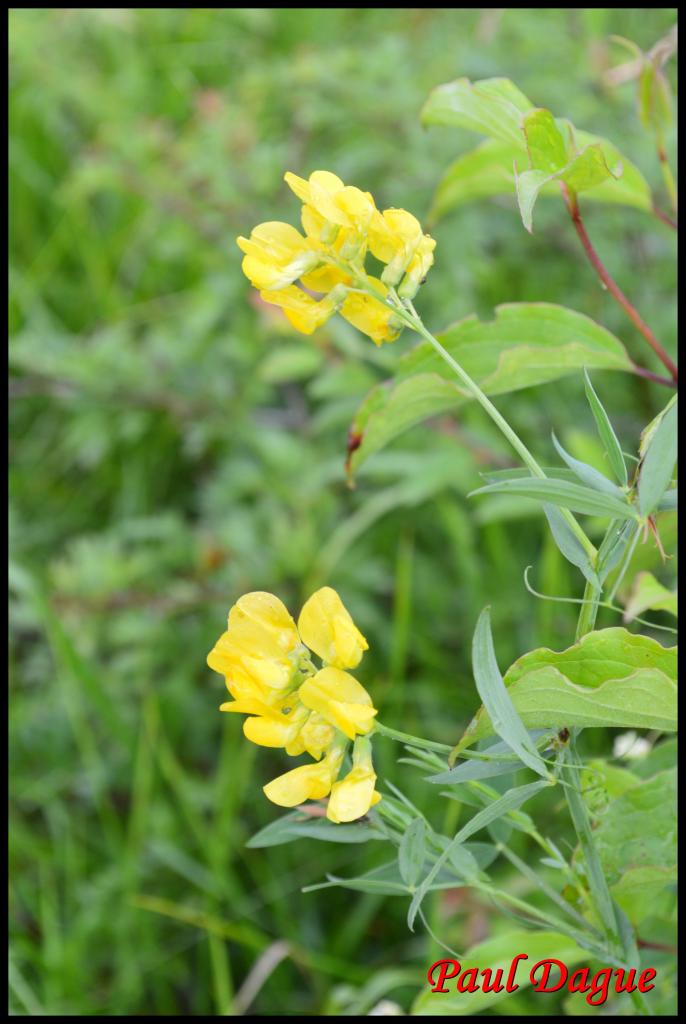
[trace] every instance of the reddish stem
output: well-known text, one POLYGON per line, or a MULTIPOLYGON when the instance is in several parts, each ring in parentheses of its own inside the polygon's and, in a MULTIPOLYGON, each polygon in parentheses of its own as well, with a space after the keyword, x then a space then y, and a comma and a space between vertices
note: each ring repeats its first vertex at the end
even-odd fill
POLYGON ((673 228, 674 230, 678 230, 678 222, 656 206, 653 206, 652 211, 655 216, 667 225, 673 228))
POLYGON ((677 389, 677 381, 671 378, 664 377, 654 373, 647 369, 640 366, 632 361, 633 365, 633 371, 635 374, 659 384, 675 389, 677 389))
POLYGON ((649 344, 657 356, 670 373, 672 380, 676 383, 678 379, 678 370, 676 365, 662 347, 651 330, 608 272, 597 253, 587 233, 581 217, 576 197, 571 195, 565 185, 561 183, 562 192, 569 212, 580 240, 588 258, 604 285, 623 309, 649 344))

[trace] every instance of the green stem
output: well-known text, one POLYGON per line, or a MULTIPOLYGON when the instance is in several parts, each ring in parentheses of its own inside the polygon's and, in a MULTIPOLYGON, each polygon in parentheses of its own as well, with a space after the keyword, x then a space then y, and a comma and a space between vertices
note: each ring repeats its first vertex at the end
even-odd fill
MULTIPOLYGON (((408 301, 408 308, 390 303, 386 303, 405 323, 428 341, 439 355, 451 368, 462 383, 495 423, 533 475, 540 479, 546 479, 546 475, 535 458, 506 420, 477 384, 432 334, 427 330, 412 304, 408 301)), ((597 553, 594 546, 569 510, 561 508, 561 513, 593 563, 597 553)))
POLYGON ((374 731, 389 738, 420 748, 439 752, 445 754, 451 751, 451 746, 427 740, 386 726, 377 720, 375 724, 374 731))
POLYGON ((585 587, 583 598, 584 603, 581 606, 578 618, 576 633, 576 640, 580 639, 586 634, 590 632, 594 629, 595 624, 600 601, 601 590, 592 583, 587 580, 585 587))
POLYGON ((596 848, 587 807, 582 795, 579 773, 574 763, 578 759, 573 734, 566 752, 563 772, 569 785, 564 788, 573 825, 583 854, 588 885, 610 946, 616 952, 620 947, 619 937, 612 899, 596 848))

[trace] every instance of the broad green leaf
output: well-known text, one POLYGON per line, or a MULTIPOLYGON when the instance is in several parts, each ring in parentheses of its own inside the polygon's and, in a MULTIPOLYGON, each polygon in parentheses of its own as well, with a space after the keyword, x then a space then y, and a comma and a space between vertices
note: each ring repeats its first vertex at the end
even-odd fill
POLYGON ((522 119, 522 129, 524 133, 532 170, 545 172, 550 174, 559 170, 568 163, 567 146, 551 112, 543 107, 528 112, 522 119))
POLYGON ((663 646, 652 638, 632 633, 622 627, 613 627, 589 633, 565 650, 558 652, 545 648, 539 648, 525 654, 516 660, 505 674, 504 683, 509 686, 532 670, 549 665, 554 666, 575 684, 591 688, 596 687, 609 680, 624 678, 638 669, 650 668, 660 671, 675 683, 677 678, 677 648, 663 646))
POLYGON ((564 557, 572 564, 579 568, 586 579, 596 587, 600 588, 600 580, 585 549, 564 518, 558 508, 553 505, 543 503, 542 507, 556 545, 564 557))
POLYGON ((528 960, 518 962, 514 982, 522 989, 530 984, 529 973, 532 965, 541 959, 558 959, 570 968, 588 958, 588 953, 567 936, 553 931, 534 931, 526 929, 514 929, 493 937, 471 948, 460 962, 462 971, 473 969, 479 972, 489 968, 493 979, 499 969, 503 972, 502 990, 489 992, 480 991, 463 993, 456 991, 455 983, 447 980, 444 987, 449 990, 444 993, 433 992, 427 987, 417 997, 412 1007, 411 1015, 472 1016, 509 997, 505 986, 512 961, 517 953, 526 952, 528 960))
POLYGON ((594 830, 594 837, 599 856, 612 892, 620 905, 634 921, 651 912, 651 905, 666 885, 676 880, 676 769, 672 768, 627 790, 602 811, 594 830))
POLYGON ((545 185, 555 182, 564 182, 572 193, 578 193, 598 186, 609 179, 619 177, 619 168, 610 169, 600 144, 588 146, 574 157, 561 169, 551 173, 533 169, 516 175, 516 192, 522 220, 526 229, 531 233, 533 209, 541 191, 545 185))
POLYGON ((568 466, 585 485, 606 494, 609 494, 623 500, 623 494, 622 490, 605 477, 602 473, 588 464, 571 456, 561 445, 553 432, 552 437, 553 443, 559 455, 568 466))
POLYGON ((409 888, 413 888, 421 874, 426 857, 426 826, 424 820, 420 816, 411 822, 404 834, 398 852, 398 860, 400 873, 403 880, 409 888))
POLYGON ((413 930, 414 922, 422 902, 434 879, 445 862, 449 859, 452 849, 462 843, 471 836, 509 812, 518 808, 542 789, 552 784, 548 781, 540 780, 533 783, 512 789, 480 811, 461 828, 436 861, 430 871, 414 894, 408 913, 408 927, 413 930))
POLYGON ((577 513, 621 519, 637 518, 635 508, 624 501, 609 494, 602 494, 587 487, 559 479, 551 480, 535 477, 505 480, 479 488, 471 492, 470 496, 492 493, 499 493, 526 497, 569 509, 577 513))
MULTIPOLYGON (((440 342, 487 394, 494 395, 552 381, 579 370, 584 366, 632 371, 632 364, 624 347, 612 334, 583 314, 549 303, 514 303, 497 306, 494 320, 483 322, 473 315, 453 325, 438 336, 440 342)), ((428 342, 421 342, 399 362, 395 378, 373 388, 357 413, 350 433, 361 441, 351 457, 350 468, 354 472, 372 455, 410 427, 444 411, 458 407, 472 399, 428 342)))
MULTIPOLYGON (((569 186, 577 190, 587 189, 586 198, 600 201, 621 203, 648 211, 652 210, 652 198, 649 186, 640 171, 618 151, 611 142, 575 128, 567 119, 554 119, 549 111, 540 111, 507 79, 493 79, 472 83, 466 78, 437 87, 430 95, 422 111, 422 123, 457 126, 488 136, 487 141, 476 150, 458 159, 448 170, 439 184, 430 213, 430 220, 435 220, 461 203, 480 196, 512 193, 514 183, 513 169, 516 162, 521 172, 529 165, 524 122, 529 119, 536 135, 532 168, 545 170, 549 174, 579 157, 584 157, 570 172, 569 186), (576 154, 567 145, 564 161, 554 166, 562 157, 561 145, 568 136, 577 148, 576 154), (618 178, 607 177, 607 169, 621 163, 622 173, 618 178), (599 152, 583 155, 587 148, 597 146, 599 152)), ((543 191, 554 194, 560 190, 553 180, 543 186, 543 191)))
POLYGON ((548 771, 528 733, 524 728, 512 704, 498 667, 493 644, 490 622, 490 612, 487 607, 481 612, 474 632, 472 648, 472 665, 477 691, 488 711, 496 733, 506 742, 523 763, 545 779, 549 777, 548 771))
POLYGON ((645 571, 638 574, 634 579, 628 599, 625 606, 624 621, 629 622, 647 610, 667 611, 676 617, 678 613, 678 599, 676 591, 671 591, 657 580, 652 573, 645 571))
POLYGON ((534 106, 509 79, 501 78, 486 79, 472 84, 466 77, 437 87, 431 93, 422 110, 421 119, 423 124, 455 125, 499 139, 512 142, 523 148, 524 142, 521 130, 521 115, 534 106))
POLYGON ((665 412, 651 436, 639 470, 638 489, 638 500, 641 516, 650 515, 657 507, 672 478, 677 458, 677 429, 678 407, 674 402, 665 412))
MULTIPOLYGON (((481 198, 515 194, 515 165, 524 171, 526 158, 519 146, 496 139, 488 139, 473 150, 460 157, 446 170, 437 187, 428 218, 431 225, 462 204, 481 198)), ((624 171, 619 178, 611 177, 584 192, 584 200, 623 205, 649 212, 652 208, 652 196, 647 182, 637 167, 630 162, 610 143, 588 133, 576 131, 577 144, 587 146, 598 142, 602 145, 607 164, 612 168, 620 161, 624 171)), ((560 198, 559 185, 553 180, 541 187, 540 196, 560 198)))
MULTIPOLYGON (((659 729, 672 732, 676 727, 676 647, 666 648, 651 638, 630 633, 621 626, 589 633, 565 651, 557 652, 542 648, 529 652, 514 662, 503 678, 509 694, 524 724, 529 728, 605 725, 659 729)), ((481 707, 455 748, 456 754, 494 732, 486 711, 481 707)))
POLYGON ((584 367, 584 375, 586 395, 597 425, 598 431, 611 467, 620 485, 624 487, 628 486, 628 478, 625 460, 620 445, 608 416, 593 387, 586 369, 584 367))
MULTIPOLYGON (((622 680, 611 680, 594 689, 573 684, 557 668, 547 667, 533 671, 509 687, 509 693, 513 704, 523 723, 528 727, 634 727, 674 732, 677 727, 676 706, 677 694, 676 685, 661 672, 651 669, 640 669, 622 680)), ((483 707, 460 742, 459 749, 476 740, 492 734, 496 731, 483 707)))

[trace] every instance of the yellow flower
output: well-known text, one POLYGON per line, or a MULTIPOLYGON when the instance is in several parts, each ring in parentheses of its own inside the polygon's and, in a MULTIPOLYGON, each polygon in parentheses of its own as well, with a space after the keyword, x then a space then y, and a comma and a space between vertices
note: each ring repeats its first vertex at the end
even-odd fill
POLYGON ((333 781, 337 775, 344 756, 345 746, 337 743, 322 761, 300 766, 278 777, 262 788, 269 800, 281 806, 294 807, 310 799, 320 799, 328 795, 333 781))
POLYGON ((390 263, 400 255, 404 257, 407 264, 423 237, 422 229, 419 222, 412 214, 405 210, 392 208, 384 211, 380 222, 376 222, 374 229, 369 232, 369 247, 373 255, 384 263, 390 263))
POLYGON ((298 629, 303 642, 327 664, 346 669, 354 668, 359 664, 364 651, 368 649, 368 643, 356 626, 336 591, 329 587, 323 587, 314 593, 305 603, 298 620, 298 629))
POLYGON ((349 674, 337 668, 328 667, 322 669, 303 683, 299 690, 299 698, 305 706, 318 713, 328 722, 350 739, 354 739, 356 734, 368 733, 373 728, 373 719, 377 712, 372 705, 372 699, 362 685, 349 674))
MULTIPOLYGON (((371 295, 354 292, 350 292, 340 310, 342 316, 361 331, 366 334, 378 345, 393 341, 399 336, 403 325, 391 309, 371 295)), ((370 276, 366 279, 382 298, 386 295, 388 290, 382 282, 370 276)))
POLYGON ((311 334, 334 314, 338 304, 336 295, 332 293, 318 301, 294 284, 277 291, 261 291, 260 296, 266 302, 280 306, 291 324, 300 332, 306 334, 311 334))
POLYGON ((312 240, 305 238, 291 225, 280 222, 266 222, 254 228, 249 239, 239 236, 236 241, 245 254, 242 264, 243 272, 257 289, 276 290, 290 285, 305 273, 312 270, 321 263, 321 254, 312 240))
POLYGON ((311 218, 313 213, 319 216, 324 221, 340 227, 350 228, 358 232, 366 232, 371 222, 375 222, 379 216, 372 196, 353 186, 346 186, 338 176, 328 171, 314 171, 308 181, 288 171, 284 176, 287 183, 292 190, 311 212, 307 216, 311 218))
POLYGON ((355 742, 353 754, 353 766, 350 772, 341 780, 335 783, 332 787, 327 809, 327 818, 336 823, 351 822, 365 815, 371 807, 382 798, 375 790, 376 775, 372 766, 370 741, 365 737, 359 737, 355 742))
POLYGON ((336 781, 349 741, 370 733, 377 713, 365 688, 343 669, 356 667, 368 645, 334 589, 325 586, 310 597, 301 612, 297 627, 281 600, 266 592, 255 592, 242 596, 229 611, 227 631, 220 637, 207 659, 211 667, 224 675, 233 700, 221 704, 220 711, 247 715, 242 728, 247 739, 258 745, 283 748, 290 757, 307 752, 316 761, 283 774, 263 788, 272 802, 288 807, 327 795, 335 783, 335 795, 329 817, 335 821, 353 820, 363 814, 377 799, 368 748, 359 743, 353 756, 353 769, 339 785, 336 781), (308 647, 324 661, 327 666, 317 671, 310 658, 308 647))

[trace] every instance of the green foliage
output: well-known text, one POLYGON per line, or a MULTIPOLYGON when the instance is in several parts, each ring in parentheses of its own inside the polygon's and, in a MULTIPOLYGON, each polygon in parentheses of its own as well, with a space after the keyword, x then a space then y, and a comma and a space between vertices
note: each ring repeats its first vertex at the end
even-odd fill
MULTIPOLYGON (((566 308, 544 303, 509 303, 496 307, 494 320, 485 323, 472 315, 437 336, 445 349, 490 396, 557 380, 586 366, 606 369, 629 370, 630 362, 623 345, 606 330, 586 316, 566 308)), ((399 361, 393 379, 374 388, 358 411, 351 427, 351 434, 360 440, 351 458, 352 469, 358 469, 365 460, 409 428, 438 413, 457 408, 472 397, 454 380, 445 364, 427 342, 422 342, 399 361)))
MULTIPOLYGON (((589 633, 567 650, 558 653, 543 649, 531 651, 516 661, 504 676, 504 682, 513 705, 525 725, 530 728, 574 726, 589 727, 607 726, 653 728, 662 731, 676 730, 676 649, 664 648, 654 640, 629 633, 624 628, 616 627, 589 633)), ((500 731, 486 705, 479 710, 455 749, 458 753, 483 737, 500 731)))
MULTIPOLYGON (((647 48, 674 23, 668 9, 501 10, 365 9, 15 9, 10 12, 10 933, 10 1013, 17 1015, 360 1015, 389 995, 408 1011, 439 948, 421 926, 410 936, 404 922, 425 833, 419 883, 446 854, 421 906, 427 924, 449 944, 495 963, 523 942, 505 897, 526 899, 547 932, 525 932, 530 955, 591 955, 545 917, 549 893, 573 890, 588 925, 584 875, 548 846, 540 868, 533 817, 496 801, 524 789, 516 760, 471 760, 483 773, 440 794, 425 776, 447 771, 446 757, 411 748, 397 765, 397 748, 380 739, 374 758, 384 799, 366 821, 340 827, 295 811, 279 817, 260 787, 284 768, 279 754, 243 743, 238 722, 217 712, 224 686, 203 662, 237 596, 251 589, 273 590, 293 607, 323 582, 338 587, 371 643, 364 667, 385 721, 450 745, 464 728, 475 705, 469 647, 476 610, 491 600, 499 658, 507 665, 521 651, 569 642, 577 607, 534 601, 521 582, 529 562, 546 592, 580 596, 582 582, 544 529, 539 504, 501 494, 468 500, 482 473, 514 472, 510 448, 436 361, 415 377, 412 363, 430 356, 409 334, 379 351, 347 325, 333 321, 309 340, 294 334, 278 313, 251 299, 233 239, 256 223, 285 216, 283 173, 326 167, 375 194, 381 207, 401 206, 437 221, 437 263, 417 302, 427 323, 458 322, 441 336, 473 369, 545 467, 554 460, 550 430, 574 459, 617 472, 605 437, 608 466, 579 448, 591 425, 579 371, 588 366, 627 453, 665 400, 657 385, 629 374, 642 345, 559 227, 560 202, 538 204, 536 236, 525 236, 517 219, 514 176, 530 166, 519 118, 534 105, 512 84, 480 92, 480 105, 509 104, 505 132, 460 157, 461 132, 420 126, 419 113, 431 89, 462 74, 476 82, 506 69, 530 97, 599 133, 573 132, 578 152, 600 144, 607 166, 623 173, 589 189, 594 229, 628 292, 670 351, 674 340, 674 238, 646 215, 663 190, 627 88, 605 89, 599 72, 608 35, 621 30, 647 48), (357 487, 347 487, 345 462, 348 427, 371 391, 369 426, 351 460, 357 487), (547 883, 547 893, 498 852, 503 841, 547 883), (490 822, 473 842, 453 838, 476 820, 490 822), (400 778, 411 809, 392 794, 400 778), (326 893, 302 893, 323 877, 326 893)), ((674 569, 648 537, 612 568, 607 583, 624 603, 645 571, 671 592, 674 569)), ((566 852, 577 840, 560 806, 562 788, 536 783, 533 813, 566 852)), ((663 890, 638 934, 657 943, 671 942, 672 912, 663 890)), ((676 751, 668 739, 630 769, 645 780, 672 767, 676 751)), ((613 885, 619 904, 639 903, 646 865, 627 869, 613 885)), ((661 542, 674 551, 673 488, 652 505, 661 542)), ((583 752, 606 763, 613 737, 602 727, 582 735, 583 752)), ((656 952, 664 984, 658 1008, 672 1013, 673 956, 656 952)), ((522 991, 498 1008, 540 1014, 541 998, 522 991)), ((549 732, 531 741, 551 759, 549 732)), ((553 995, 544 1008, 562 1014, 563 996, 553 995)), ((603 523, 584 524, 598 546, 603 523)), ((573 483, 566 466, 545 473, 573 483)), ((665 128, 663 145, 671 157, 675 136, 665 128)))

